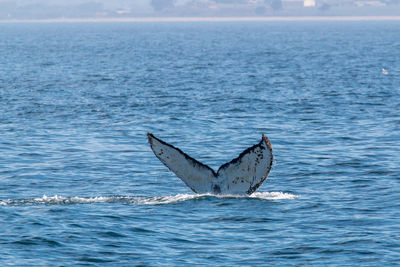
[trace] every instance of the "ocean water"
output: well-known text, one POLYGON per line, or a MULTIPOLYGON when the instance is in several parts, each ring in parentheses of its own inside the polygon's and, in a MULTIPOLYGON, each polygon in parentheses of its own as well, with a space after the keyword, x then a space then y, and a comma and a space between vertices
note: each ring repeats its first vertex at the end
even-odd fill
POLYGON ((400 263, 400 22, 320 22, 309 22, 75 23, 0 23, 0 265, 33 266, 172 266, 190 265, 245 266, 349 266, 394 266, 400 263), (274 167, 265 183, 250 197, 195 195, 154 156, 147 142, 146 132, 151 132, 215 169, 258 141, 263 133, 270 138, 274 151, 274 167))

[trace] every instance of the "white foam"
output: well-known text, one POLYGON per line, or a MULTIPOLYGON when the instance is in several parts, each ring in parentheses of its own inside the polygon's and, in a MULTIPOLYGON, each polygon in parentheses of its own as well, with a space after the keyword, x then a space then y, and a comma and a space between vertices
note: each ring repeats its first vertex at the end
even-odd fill
POLYGON ((270 200, 277 200, 290 199, 294 199, 299 198, 299 196, 293 194, 281 192, 255 192, 249 197, 254 198, 256 198, 270 200))
POLYGON ((39 204, 86 204, 91 203, 108 202, 113 199, 115 199, 115 197, 86 197, 88 198, 82 197, 76 197, 78 196, 67 198, 69 197, 64 197, 56 195, 52 197, 49 197, 45 195, 44 194, 42 198, 38 198, 32 199, 39 204))
POLYGON ((48 196, 44 195, 40 198, 20 199, 16 199, 0 200, 0 205, 5 206, 35 205, 63 205, 80 204, 103 203, 111 203, 120 202, 141 205, 164 205, 182 202, 194 199, 210 198, 218 198, 222 199, 227 198, 247 198, 267 200, 276 200, 295 199, 299 197, 299 196, 293 194, 281 192, 254 192, 251 196, 231 195, 222 195, 200 194, 181 194, 166 196, 143 197, 139 196, 110 196, 88 197, 65 197, 56 195, 54 196, 48 196))
POLYGON ((143 197, 131 198, 132 202, 136 204, 143 205, 162 205, 175 203, 182 202, 194 199, 199 199, 208 197, 219 198, 223 199, 224 198, 248 198, 268 200, 278 200, 295 199, 300 197, 293 194, 281 192, 254 192, 251 196, 243 195, 223 195, 201 194, 180 194, 168 196, 143 197))
POLYGON ((210 196, 207 194, 202 195, 194 194, 176 194, 178 195, 166 196, 146 197, 145 197, 138 199, 136 204, 149 205, 159 205, 175 203, 181 202, 193 199, 196 199, 205 196, 210 196))
POLYGON ((16 206, 23 205, 49 205, 53 204, 54 205, 83 204, 97 203, 106 202, 123 202, 124 199, 128 199, 130 197, 117 197, 119 196, 105 197, 102 196, 98 197, 77 197, 79 196, 71 197, 65 197, 56 195, 49 197, 45 195, 40 198, 16 199, 0 200, 0 205, 6 206, 7 205, 12 205, 16 206))

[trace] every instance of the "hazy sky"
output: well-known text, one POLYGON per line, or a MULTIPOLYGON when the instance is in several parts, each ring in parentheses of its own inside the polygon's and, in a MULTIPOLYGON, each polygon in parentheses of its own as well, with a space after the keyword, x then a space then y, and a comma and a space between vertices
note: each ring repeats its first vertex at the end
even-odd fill
POLYGON ((67 0, 0 0, 0 20, 27 19, 85 18, 143 17, 199 17, 250 16, 400 16, 400 0, 67 0))

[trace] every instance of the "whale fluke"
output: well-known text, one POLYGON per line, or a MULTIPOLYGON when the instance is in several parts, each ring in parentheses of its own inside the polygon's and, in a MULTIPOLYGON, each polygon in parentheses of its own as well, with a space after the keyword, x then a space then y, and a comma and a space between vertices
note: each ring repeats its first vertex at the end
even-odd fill
POLYGON ((237 194, 241 195, 245 194, 249 195, 258 189, 267 177, 271 169, 273 160, 272 147, 268 138, 263 135, 261 141, 257 144, 244 150, 238 157, 229 162, 224 164, 215 172, 213 169, 191 157, 178 148, 163 141, 150 133, 146 133, 152 150, 157 158, 174 173, 193 191, 200 194, 206 193, 219 194, 237 194))

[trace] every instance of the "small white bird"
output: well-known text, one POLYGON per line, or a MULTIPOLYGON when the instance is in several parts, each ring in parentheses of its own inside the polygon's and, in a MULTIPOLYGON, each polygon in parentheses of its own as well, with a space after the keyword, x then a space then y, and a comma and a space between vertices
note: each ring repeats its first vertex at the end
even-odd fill
POLYGON ((387 75, 390 73, 384 68, 382 68, 382 74, 387 75))

